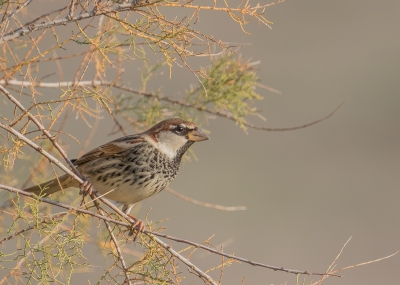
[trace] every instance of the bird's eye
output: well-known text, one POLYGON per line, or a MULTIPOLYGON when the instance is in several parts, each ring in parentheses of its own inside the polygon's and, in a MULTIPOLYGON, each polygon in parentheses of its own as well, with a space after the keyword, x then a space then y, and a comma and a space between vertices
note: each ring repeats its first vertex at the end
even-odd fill
POLYGON ((176 125, 175 131, 177 134, 181 134, 185 133, 186 129, 186 127, 182 125, 178 125, 177 127, 176 125))

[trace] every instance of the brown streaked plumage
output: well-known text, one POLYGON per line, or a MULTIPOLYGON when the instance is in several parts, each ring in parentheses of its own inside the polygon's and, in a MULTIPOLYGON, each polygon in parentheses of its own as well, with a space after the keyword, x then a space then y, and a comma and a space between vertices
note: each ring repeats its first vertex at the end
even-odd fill
MULTIPOLYGON (((117 139, 91 150, 73 162, 81 174, 88 179, 82 186, 66 174, 58 178, 62 188, 79 187, 84 191, 91 191, 92 186, 101 194, 110 199, 124 204, 123 211, 128 214, 134 204, 161 191, 171 183, 178 173, 182 156, 194 142, 210 139, 204 132, 193 123, 177 118, 162 121, 143 133, 128 136, 117 139)), ((48 195, 61 190, 57 178, 52 180, 26 189, 24 191, 48 195)), ((139 230, 144 230, 143 223, 136 218, 139 230)))

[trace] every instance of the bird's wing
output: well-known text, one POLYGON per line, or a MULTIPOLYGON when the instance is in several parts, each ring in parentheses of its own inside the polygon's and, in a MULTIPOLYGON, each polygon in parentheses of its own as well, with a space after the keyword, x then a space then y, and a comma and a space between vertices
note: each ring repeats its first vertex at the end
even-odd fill
POLYGON ((77 166, 81 165, 87 162, 98 158, 102 158, 112 156, 116 156, 121 153, 131 148, 136 144, 144 142, 145 140, 144 138, 136 135, 131 136, 123 137, 105 144, 94 149, 88 152, 73 162, 77 166))

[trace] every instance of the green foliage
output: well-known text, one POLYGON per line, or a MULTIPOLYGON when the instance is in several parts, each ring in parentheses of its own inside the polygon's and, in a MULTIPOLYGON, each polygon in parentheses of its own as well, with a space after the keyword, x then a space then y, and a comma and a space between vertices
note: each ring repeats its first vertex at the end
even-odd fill
POLYGON ((217 113, 221 112, 231 114, 239 125, 245 129, 244 124, 246 117, 257 114, 256 108, 251 106, 254 100, 260 100, 264 98, 254 91, 258 85, 258 77, 252 63, 243 60, 239 57, 232 54, 228 54, 218 59, 213 62, 212 66, 207 69, 207 78, 202 81, 199 87, 189 91, 186 102, 198 106, 199 111, 208 110, 217 113))
MULTIPOLYGON (((119 108, 115 108, 115 114, 119 115, 129 121, 132 118, 136 118, 135 123, 149 126, 171 114, 197 122, 201 121, 201 118, 208 114, 228 114, 234 118, 238 125, 246 130, 244 123, 247 117, 257 114, 256 108, 252 106, 255 100, 260 100, 264 98, 256 92, 256 88, 259 86, 256 71, 253 64, 233 54, 229 53, 213 60, 212 65, 204 70, 204 78, 195 88, 191 88, 186 92, 187 96, 182 100, 176 99, 172 97, 165 97, 155 93, 149 93, 143 92, 146 96, 142 94, 124 92, 120 94, 110 96, 110 101, 119 108)), ((143 69, 142 73, 143 91, 151 77, 162 65, 159 64, 155 66, 143 69)))
POLYGON ((66 212, 54 214, 49 213, 50 207, 41 208, 37 199, 28 199, 24 202, 18 198, 14 204, 14 211, 10 212, 15 217, 7 232, 9 238, 16 236, 16 239, 9 242, 9 245, 15 245, 4 248, 0 251, 0 270, 3 274, 8 271, 13 275, 19 277, 23 284, 46 284, 53 282, 64 284, 69 283, 72 274, 76 268, 88 267, 88 265, 82 251, 85 244, 84 237, 86 233, 84 230, 75 224, 76 220, 75 214, 66 212))
MULTIPOLYGON (((112 281, 121 283, 126 278, 125 274, 127 274, 132 281, 140 281, 145 283, 143 284, 174 284, 178 283, 178 280, 185 278, 178 273, 174 261, 168 253, 151 238, 146 236, 141 236, 139 241, 137 243, 137 250, 140 250, 141 256, 140 258, 128 258, 125 256, 130 265, 127 271, 123 274, 123 270, 119 264, 119 259, 114 247, 109 239, 109 235, 105 233, 106 237, 106 241, 102 247, 108 258, 112 256, 114 261, 111 266, 107 269, 101 277, 100 282, 107 284, 107 282, 112 282, 112 281)), ((119 247, 123 250, 133 243, 131 242, 127 242, 127 238, 119 238, 119 247)))

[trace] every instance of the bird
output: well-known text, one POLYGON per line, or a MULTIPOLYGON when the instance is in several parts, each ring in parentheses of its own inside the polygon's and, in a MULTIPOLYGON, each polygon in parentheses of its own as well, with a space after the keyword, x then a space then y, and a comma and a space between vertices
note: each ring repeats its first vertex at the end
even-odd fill
POLYGON ((71 161, 79 172, 86 179, 81 184, 67 174, 23 190, 34 194, 47 196, 63 189, 74 187, 81 189, 80 194, 91 193, 93 188, 104 197, 123 204, 122 211, 136 221, 131 227, 138 229, 135 239, 139 233, 144 231, 144 225, 141 220, 129 215, 134 204, 158 193, 167 187, 175 178, 179 170, 182 158, 186 151, 196 142, 208 140, 209 136, 194 123, 178 118, 170 118, 160 122, 144 132, 119 138, 91 150, 77 159, 71 161))

